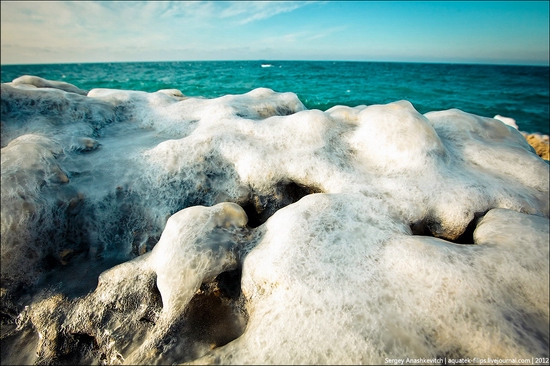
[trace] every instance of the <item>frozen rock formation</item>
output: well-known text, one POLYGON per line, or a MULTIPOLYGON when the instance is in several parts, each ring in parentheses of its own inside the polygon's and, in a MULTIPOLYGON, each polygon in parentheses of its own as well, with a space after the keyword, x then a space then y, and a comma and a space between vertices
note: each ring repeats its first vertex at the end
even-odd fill
MULTIPOLYGON (((546 160, 550 160, 549 139, 548 135, 542 135, 539 133, 531 133, 521 132, 531 146, 534 148, 537 155, 546 160)), ((507 117, 496 115, 494 118, 499 120, 512 127, 519 129, 519 128, 514 119, 507 117)))
POLYGON ((14 86, 32 88, 49 88, 62 90, 68 92, 74 93, 82 95, 87 95, 88 91, 80 89, 71 84, 63 82, 47 80, 36 76, 25 75, 20 77, 13 80, 12 83, 6 83, 14 86))
POLYGON ((163 364, 195 358, 219 344, 224 344, 240 335, 245 326, 245 313, 232 294, 217 285, 224 282, 222 273, 229 273, 237 267, 237 255, 248 238, 246 213, 237 205, 232 203, 221 203, 212 207, 196 206, 178 212, 169 219, 160 240, 152 251, 101 273, 96 291, 80 299, 70 300, 60 295, 50 296, 27 309, 23 313, 28 322, 19 326, 24 330, 32 324, 38 334, 36 357, 31 361, 38 363, 63 363, 70 364, 103 362, 109 364, 124 362, 130 364, 163 364), (200 312, 206 310, 217 314, 216 324, 200 312), (212 285, 201 289, 203 283, 212 285))
POLYGON ((494 118, 495 119, 499 120, 506 124, 517 129, 519 129, 518 124, 517 126, 516 120, 512 118, 499 115, 495 115, 494 118))
POLYGON ((3 286, 9 283, 30 285, 36 278, 36 267, 48 254, 48 248, 64 257, 75 249, 73 245, 67 245, 63 233, 57 232, 55 221, 64 221, 62 215, 77 211, 82 197, 73 189, 65 185, 70 181, 56 158, 62 151, 61 146, 45 136, 30 134, 25 134, 11 141, 2 151, 1 157, 2 237, 1 257, 2 261, 1 271, 3 286), (53 236, 45 246, 43 239, 48 235, 53 236))
POLYGON ((548 222, 546 218, 500 209, 490 210, 475 229, 472 245, 460 245, 432 237, 411 236, 406 224, 380 220, 380 211, 365 212, 362 208, 373 204, 360 195, 313 195, 277 212, 265 225, 265 235, 244 261, 242 285, 250 318, 245 333, 238 339, 195 363, 240 364, 359 364, 383 364, 385 358, 421 358, 445 355, 452 358, 477 357, 472 355, 504 359, 548 353, 548 288, 538 287, 548 281, 548 222))
POLYGON ((116 111, 112 106, 97 100, 88 98, 77 93, 67 92, 54 88, 26 88, 25 84, 16 86, 7 84, 1 84, 1 126, 2 130, 1 141, 1 147, 6 146, 10 141, 19 136, 30 133, 67 138, 77 136, 93 137, 98 135, 98 131, 106 125, 116 121, 116 111))
POLYGON ((170 364, 174 363, 269 364, 381 364, 387 358, 548 357, 549 167, 517 129, 501 121, 454 109, 419 114, 410 102, 400 101, 383 105, 337 106, 325 111, 306 109, 295 94, 260 88, 245 94, 209 99, 188 97, 173 88, 152 93, 95 88, 84 95, 74 86, 28 77, 2 85, 2 231, 1 332, 3 364, 170 364))

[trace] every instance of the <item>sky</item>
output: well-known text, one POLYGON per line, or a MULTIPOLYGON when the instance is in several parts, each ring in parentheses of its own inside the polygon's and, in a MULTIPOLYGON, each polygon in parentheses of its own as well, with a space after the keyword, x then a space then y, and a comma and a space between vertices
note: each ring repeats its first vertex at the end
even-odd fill
POLYGON ((417 1, 135 1, 5 1, 1 0, 1 64, 26 64, 155 61, 218 60, 328 60, 469 63, 532 65, 549 65, 549 1, 417 1))

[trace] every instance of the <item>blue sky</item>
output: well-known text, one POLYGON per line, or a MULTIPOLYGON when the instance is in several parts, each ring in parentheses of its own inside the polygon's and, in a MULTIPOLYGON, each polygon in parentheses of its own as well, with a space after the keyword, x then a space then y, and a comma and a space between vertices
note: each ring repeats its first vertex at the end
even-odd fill
POLYGON ((214 2, 192 1, 153 1, 149 2, 113 1, 63 1, 59 2, 1 1, 1 64, 142 61, 216 60, 335 60, 380 61, 442 62, 541 65, 549 65, 549 1, 491 1, 483 2, 455 1, 396 2, 388 1, 260 1, 214 2))

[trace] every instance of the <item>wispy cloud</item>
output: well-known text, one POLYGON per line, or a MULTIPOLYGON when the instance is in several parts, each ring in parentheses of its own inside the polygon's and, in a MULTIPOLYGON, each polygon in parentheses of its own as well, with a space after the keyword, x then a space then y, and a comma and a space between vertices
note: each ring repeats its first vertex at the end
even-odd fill
POLYGON ((73 60, 79 54, 86 57, 98 51, 108 58, 119 57, 120 50, 128 50, 128 56, 143 54, 143 49, 149 47, 156 58, 163 56, 154 50, 184 49, 189 50, 204 50, 198 53, 202 55, 217 53, 227 54, 221 51, 228 47, 242 47, 247 45, 238 41, 239 28, 250 23, 267 19, 280 14, 291 12, 314 2, 242 1, 229 2, 199 1, 125 1, 121 2, 95 1, 23 2, 2 2, 2 19, 1 30, 2 50, 2 63, 14 62, 9 58, 18 56, 15 50, 19 49, 21 54, 32 55, 32 49, 36 50, 35 58, 46 63, 57 54, 69 54, 68 59, 73 60), (220 31, 229 28, 236 33, 228 38, 228 34, 220 31), (235 40, 234 44, 227 44, 231 39, 235 40))
POLYGON ((269 18, 279 14, 293 11, 299 8, 313 4, 313 1, 308 2, 300 1, 255 1, 251 2, 241 1, 225 3, 227 5, 220 15, 223 18, 239 18, 238 23, 240 24, 244 24, 269 18))
POLYGON ((165 2, 36 2, 2 2, 2 46, 13 45, 18 45, 22 47, 47 47, 54 50, 59 48, 74 47, 74 52, 93 47, 106 49, 115 45, 136 47, 166 41, 173 36, 170 27, 173 23, 161 19, 165 17, 173 18, 170 12, 178 12, 185 17, 185 7, 175 4, 179 9, 173 9, 174 4, 165 2))
POLYGON ((26 29, 27 37, 17 39, 17 42, 30 42, 32 38, 42 42, 46 36, 51 40, 65 38, 72 36, 85 37, 84 42, 108 34, 112 37, 125 36, 147 37, 152 33, 167 33, 204 28, 220 20, 230 20, 240 25, 269 18, 282 13, 286 13, 308 5, 313 2, 290 2, 254 1, 222 2, 200 1, 196 2, 164 1, 154 1, 150 2, 138 1, 111 2, 103 1, 70 2, 2 2, 2 33, 9 32, 11 37, 2 37, 3 41, 9 42, 15 40, 16 33, 26 29), (35 37, 29 37, 32 33, 35 37))
POLYGON ((452 2, 404 2, 282 1, 1 1, 1 59, 3 64, 13 63, 73 62, 102 61, 189 59, 238 59, 268 57, 265 53, 268 48, 276 58, 332 57, 337 51, 354 59, 369 58, 376 50, 403 54, 412 47, 419 53, 446 54, 451 49, 460 54, 476 49, 499 55, 515 53, 542 60, 548 60, 548 6, 541 2, 452 2), (512 24, 516 26, 502 29, 501 24, 512 24), (441 16, 435 17, 431 15, 435 8, 441 16), (473 23, 485 26, 471 28, 473 23), (466 45, 467 50, 460 49, 459 45, 466 45), (505 52, 501 49, 503 44, 507 45, 505 52), (457 6, 465 11, 456 12, 457 6), (521 12, 511 12, 512 8, 521 12))
POLYGON ((339 33, 347 29, 346 25, 320 30, 317 28, 309 28, 291 31, 290 32, 280 33, 262 38, 253 44, 257 46, 263 46, 276 47, 281 45, 290 46, 296 45, 304 49, 312 46, 311 41, 321 42, 330 35, 339 33))

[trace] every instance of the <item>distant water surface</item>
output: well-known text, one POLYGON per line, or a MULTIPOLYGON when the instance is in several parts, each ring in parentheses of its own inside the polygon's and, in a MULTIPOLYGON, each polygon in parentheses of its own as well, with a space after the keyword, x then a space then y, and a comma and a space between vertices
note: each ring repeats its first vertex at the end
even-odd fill
POLYGON ((550 134, 549 89, 549 67, 521 66, 366 62, 300 61, 218 61, 190 62, 177 62, 96 63, 32 65, 6 65, 1 67, 1 82, 8 82, 22 75, 35 75, 49 80, 64 81, 83 89, 102 88, 111 88, 152 92, 161 89, 179 88, 185 95, 211 98, 229 94, 242 94, 259 87, 265 87, 280 92, 295 92, 307 108, 325 110, 335 105, 355 106, 360 105, 383 104, 403 99, 410 101, 420 113, 457 108, 470 113, 488 117, 498 114, 516 119, 521 131, 550 134))

